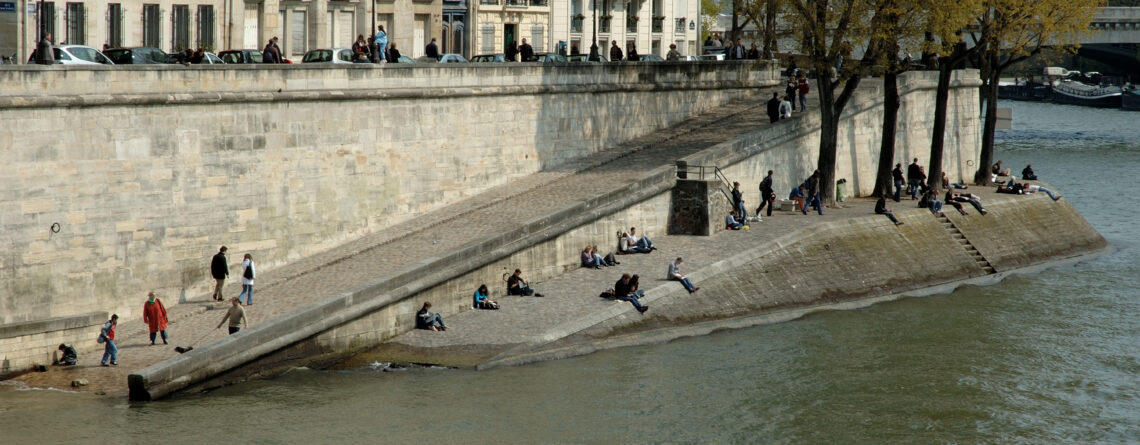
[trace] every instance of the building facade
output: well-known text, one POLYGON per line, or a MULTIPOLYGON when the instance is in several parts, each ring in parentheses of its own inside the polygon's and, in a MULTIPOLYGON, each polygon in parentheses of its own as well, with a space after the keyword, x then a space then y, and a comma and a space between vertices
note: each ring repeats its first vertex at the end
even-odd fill
POLYGON ((635 44, 639 54, 655 54, 665 57, 671 44, 675 44, 682 55, 699 55, 698 48, 699 31, 697 25, 699 13, 699 0, 560 0, 560 6, 555 10, 552 22, 553 34, 560 40, 566 42, 570 52, 576 45, 580 54, 588 54, 595 37, 601 55, 608 57, 611 42, 616 41, 625 53, 630 43, 635 44))
POLYGON ((0 5, 0 54, 26 62, 43 32, 51 32, 55 44, 81 44, 99 48, 105 44, 111 47, 153 46, 169 52, 202 47, 215 52, 228 49, 261 49, 272 36, 277 36, 284 56, 297 61, 310 49, 351 46, 357 35, 371 36, 373 30, 371 14, 375 13, 375 23, 384 25, 389 37, 405 55, 416 57, 423 54, 425 45, 432 38, 441 39, 443 31, 443 0, 266 0, 250 1, 228 0, 90 0, 53 2, 24 0, 1 0, 0 5))

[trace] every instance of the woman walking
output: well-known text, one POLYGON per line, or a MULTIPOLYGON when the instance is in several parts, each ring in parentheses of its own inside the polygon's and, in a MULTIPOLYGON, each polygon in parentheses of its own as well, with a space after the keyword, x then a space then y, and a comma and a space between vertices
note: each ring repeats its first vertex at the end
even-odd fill
POLYGON ((254 280, 256 276, 255 266, 251 254, 246 253, 242 263, 242 291, 238 298, 239 302, 243 296, 246 296, 246 305, 252 305, 252 300, 254 280))
POLYGON ((167 344, 167 336, 166 329, 168 321, 167 312, 161 300, 157 298, 154 292, 149 292, 147 301, 144 305, 143 314, 143 322, 148 324, 149 330, 150 344, 155 346, 156 334, 161 332, 161 337, 164 345, 167 344))
POLYGON ((117 348, 114 342, 118 316, 114 313, 111 318, 102 326, 98 341, 105 344, 105 351, 101 361, 101 366, 117 365, 117 348))

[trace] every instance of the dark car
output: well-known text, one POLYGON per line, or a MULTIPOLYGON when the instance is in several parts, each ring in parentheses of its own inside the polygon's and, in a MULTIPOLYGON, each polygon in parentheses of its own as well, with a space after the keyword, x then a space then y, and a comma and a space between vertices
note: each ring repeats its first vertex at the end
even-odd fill
POLYGON ((501 53, 497 54, 486 54, 473 56, 469 62, 476 63, 499 62, 505 62, 505 55, 501 53))
POLYGON ((645 62, 661 62, 665 61, 665 59, 655 54, 647 54, 638 56, 638 61, 645 62))
POLYGON ((229 50, 218 53, 218 57, 226 64, 256 64, 263 63, 262 51, 255 49, 242 49, 240 50, 229 50))
MULTIPOLYGON (((566 57, 568 62, 581 63, 590 62, 588 59, 590 55, 586 54, 579 54, 577 55, 571 55, 566 57)), ((598 54, 599 62, 608 62, 608 59, 603 55, 598 54)))
POLYGON ((132 64, 167 64, 171 63, 169 57, 160 49, 152 47, 134 47, 132 48, 115 48, 105 51, 103 54, 117 65, 132 64))
POLYGON ((532 62, 538 62, 546 64, 557 63, 566 63, 567 59, 566 57, 556 53, 536 53, 533 57, 532 62))

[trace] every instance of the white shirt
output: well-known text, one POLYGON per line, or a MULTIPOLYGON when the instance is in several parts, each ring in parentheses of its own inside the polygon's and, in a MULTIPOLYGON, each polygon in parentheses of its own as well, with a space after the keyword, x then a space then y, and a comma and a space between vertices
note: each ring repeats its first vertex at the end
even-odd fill
POLYGON ((246 267, 249 267, 254 278, 256 278, 256 269, 252 260, 244 259, 242 264, 242 268, 241 272, 242 280, 241 280, 243 285, 254 285, 254 280, 245 278, 245 271, 246 267))

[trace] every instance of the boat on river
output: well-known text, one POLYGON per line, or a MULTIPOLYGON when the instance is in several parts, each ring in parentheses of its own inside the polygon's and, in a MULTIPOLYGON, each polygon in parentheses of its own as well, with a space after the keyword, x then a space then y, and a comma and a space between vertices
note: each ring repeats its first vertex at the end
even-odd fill
POLYGON ((1140 87, 1128 83, 1123 89, 1122 94, 1122 109, 1129 110, 1140 111, 1140 87))
POLYGON ((1083 74, 1078 71, 1070 71, 1056 67, 1045 67, 1045 73, 1051 80, 1053 102, 1104 108, 1120 108, 1122 104, 1122 98, 1123 92, 1120 86, 1107 83, 1100 73, 1092 72, 1083 74))

